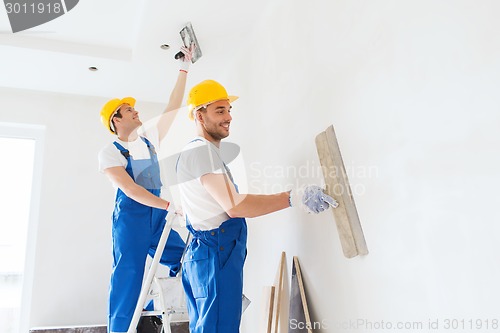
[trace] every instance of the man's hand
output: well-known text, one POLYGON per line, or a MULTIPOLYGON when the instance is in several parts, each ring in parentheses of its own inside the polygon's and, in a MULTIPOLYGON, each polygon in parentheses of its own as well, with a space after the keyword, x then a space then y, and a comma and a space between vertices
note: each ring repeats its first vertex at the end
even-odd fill
POLYGON ((337 201, 330 196, 324 193, 322 188, 316 185, 311 185, 299 190, 292 190, 290 194, 291 201, 291 207, 297 206, 301 206, 305 211, 309 213, 313 213, 317 214, 329 208, 329 206, 334 208, 338 207, 337 201))
POLYGON ((194 49, 195 51, 196 46, 195 44, 191 44, 189 48, 182 46, 180 50, 184 55, 183 57, 179 58, 180 64, 180 69, 181 71, 185 71, 187 73, 192 60, 194 49))

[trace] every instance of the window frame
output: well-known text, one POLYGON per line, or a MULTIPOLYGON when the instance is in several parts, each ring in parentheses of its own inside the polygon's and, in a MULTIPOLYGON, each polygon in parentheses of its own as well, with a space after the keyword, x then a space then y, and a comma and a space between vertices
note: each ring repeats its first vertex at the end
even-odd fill
POLYGON ((39 220, 40 203, 43 168, 43 158, 46 127, 42 125, 18 123, 6 123, 0 122, 0 137, 6 138, 31 139, 35 141, 33 165, 33 173, 31 189, 30 208, 28 223, 28 230, 26 238, 26 253, 22 281, 22 285, 20 315, 18 326, 20 332, 28 332, 30 324, 30 316, 34 275, 35 258, 37 235, 39 220))

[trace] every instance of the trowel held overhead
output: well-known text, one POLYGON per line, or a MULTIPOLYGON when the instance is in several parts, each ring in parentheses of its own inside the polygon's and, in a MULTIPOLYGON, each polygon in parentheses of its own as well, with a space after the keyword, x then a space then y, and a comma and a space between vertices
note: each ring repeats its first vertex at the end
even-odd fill
MULTIPOLYGON (((202 55, 201 49, 197 39, 191 23, 189 21, 180 31, 180 35, 182 40, 185 47, 189 48, 191 44, 195 44, 196 46, 193 55, 192 59, 192 63, 195 63, 202 55)), ((175 59, 178 59, 184 56, 182 52, 179 52, 175 55, 175 59)))

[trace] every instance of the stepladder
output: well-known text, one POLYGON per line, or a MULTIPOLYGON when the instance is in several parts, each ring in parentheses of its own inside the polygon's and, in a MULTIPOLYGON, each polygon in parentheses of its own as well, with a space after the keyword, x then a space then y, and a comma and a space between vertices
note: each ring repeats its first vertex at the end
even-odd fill
POLYGON ((166 245, 168 237, 175 222, 179 217, 176 213, 171 213, 167 215, 165 226, 163 230, 154 256, 152 259, 143 282, 139 296, 129 328, 127 333, 137 333, 137 328, 141 317, 155 316, 161 318, 163 324, 159 332, 167 333, 188 332, 188 319, 184 293, 181 281, 181 272, 175 277, 168 277, 160 275, 160 260, 166 245), (148 304, 153 304, 152 308, 145 309, 148 304))

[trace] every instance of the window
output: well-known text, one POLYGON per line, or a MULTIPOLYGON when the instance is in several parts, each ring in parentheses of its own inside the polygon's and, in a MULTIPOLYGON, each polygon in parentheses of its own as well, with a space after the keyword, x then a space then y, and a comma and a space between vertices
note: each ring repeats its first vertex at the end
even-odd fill
MULTIPOLYGON (((30 308, 24 306, 24 300, 30 301, 29 295, 22 295, 26 290, 31 291, 32 278, 29 267, 33 265, 33 256, 34 244, 29 244, 35 240, 33 233, 37 214, 40 172, 36 172, 35 165, 39 168, 41 163, 41 156, 37 150, 41 150, 41 141, 43 133, 43 128, 27 125, 9 125, 0 123, 0 150, 2 154, 0 161, 0 201, 2 205, 0 212, 0 332, 11 333, 26 331, 28 323, 20 323, 21 308, 30 308)), ((23 315, 25 319, 30 318, 23 315)))

